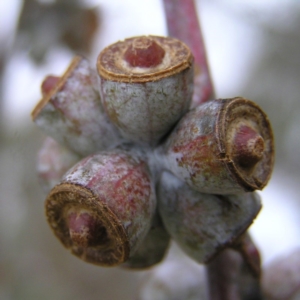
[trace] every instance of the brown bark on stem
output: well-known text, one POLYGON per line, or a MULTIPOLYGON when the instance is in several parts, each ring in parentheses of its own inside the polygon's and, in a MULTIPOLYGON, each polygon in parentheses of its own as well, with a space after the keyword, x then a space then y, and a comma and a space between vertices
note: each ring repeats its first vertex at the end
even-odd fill
POLYGON ((214 90, 209 70, 206 54, 204 42, 201 31, 201 27, 198 20, 195 4, 193 0, 163 0, 168 30, 168 35, 179 39, 187 44, 193 53, 195 60, 195 72, 194 83, 195 83, 193 99, 191 107, 194 107, 206 101, 214 98, 214 90))
POLYGON ((240 253, 253 276, 259 278, 261 274, 261 260, 259 251, 251 237, 249 233, 250 232, 246 232, 240 240, 240 241, 233 245, 233 249, 234 249, 240 253))
POLYGON ((207 265, 207 276, 208 282, 209 300, 240 300, 241 298, 239 294, 238 282, 239 270, 241 262, 240 258, 238 254, 232 250, 227 249, 222 252, 212 261, 207 265))
POLYGON ((207 266, 208 294, 210 300, 248 300, 253 299, 258 300, 262 300, 263 296, 260 283, 260 257, 258 251, 248 232, 240 239, 239 243, 236 243, 232 249, 227 248, 216 256, 207 266))

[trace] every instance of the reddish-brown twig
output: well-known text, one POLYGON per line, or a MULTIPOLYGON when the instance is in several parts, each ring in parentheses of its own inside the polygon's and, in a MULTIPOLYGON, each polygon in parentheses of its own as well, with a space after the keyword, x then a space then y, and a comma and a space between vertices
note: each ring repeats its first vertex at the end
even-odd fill
POLYGON ((234 245, 233 246, 233 250, 234 249, 240 253, 243 258, 245 263, 248 267, 253 276, 259 278, 261 274, 261 260, 259 251, 251 237, 249 232, 246 232, 240 240, 239 242, 234 245))
POLYGON ((168 31, 168 35, 179 39, 186 43, 191 49, 195 59, 195 83, 192 107, 194 107, 201 103, 214 98, 213 86, 208 66, 204 43, 199 22, 198 19, 195 5, 193 0, 164 0, 164 5, 167 24, 168 31))
POLYGON ((207 277, 208 283, 209 299, 214 300, 237 300, 241 299, 240 296, 238 284, 238 276, 240 268, 241 263, 241 259, 239 254, 230 249, 226 249, 217 255, 207 266, 207 277))

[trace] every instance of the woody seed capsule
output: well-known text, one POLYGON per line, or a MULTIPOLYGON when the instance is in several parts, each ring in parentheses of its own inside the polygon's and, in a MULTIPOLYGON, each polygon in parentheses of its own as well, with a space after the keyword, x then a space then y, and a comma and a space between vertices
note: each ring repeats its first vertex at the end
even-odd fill
POLYGON ((48 221, 55 234, 65 247, 71 250, 73 254, 88 262, 104 266, 115 266, 123 263, 136 251, 148 232, 153 218, 156 206, 156 200, 152 183, 145 160, 137 154, 132 155, 124 151, 116 150, 90 156, 82 160, 67 172, 60 184, 54 187, 48 196, 45 204, 48 221))
POLYGON ((102 101, 106 111, 112 123, 117 126, 124 137, 129 140, 144 145, 155 145, 171 128, 189 108, 191 101, 193 89, 193 57, 188 47, 180 41, 169 37, 147 36, 130 38, 116 43, 105 48, 98 57, 97 66, 100 77, 100 92, 102 101))
POLYGON ((194 189, 201 192, 216 194, 232 194, 263 189, 269 180, 272 171, 274 160, 274 150, 272 130, 267 117, 257 105, 246 99, 237 97, 237 98, 209 101, 188 112, 181 120, 175 129, 171 133, 162 149, 158 151, 164 152, 161 161, 169 171, 183 180, 194 189))
POLYGON ((164 171, 159 185, 158 194, 159 211, 161 215, 164 225, 171 236, 187 255, 200 263, 206 263, 216 255, 222 249, 233 244, 247 229, 251 225, 261 208, 261 204, 259 196, 255 193, 247 193, 236 195, 220 195, 204 194, 194 190, 171 174, 164 171))
POLYGON ((48 76, 41 85, 43 97, 32 112, 32 118, 39 128, 61 144, 65 146, 81 156, 85 156, 100 150, 106 149, 119 143, 119 135, 117 131, 109 121, 103 109, 98 91, 96 90, 97 82, 97 76, 95 71, 91 69, 87 60, 81 57, 77 56, 72 61, 65 73, 62 77, 52 76, 48 76))

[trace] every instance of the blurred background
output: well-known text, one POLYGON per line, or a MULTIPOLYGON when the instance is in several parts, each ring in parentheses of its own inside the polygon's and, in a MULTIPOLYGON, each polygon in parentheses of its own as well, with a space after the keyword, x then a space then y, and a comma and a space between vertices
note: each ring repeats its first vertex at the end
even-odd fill
MULTIPOLYGON (((147 272, 134 272, 117 269, 105 269, 86 264, 69 254, 55 238, 46 223, 43 204, 45 197, 36 178, 36 154, 44 137, 31 120, 30 113, 40 98, 40 83, 47 74, 60 74, 65 70, 75 53, 86 55, 92 63, 96 63, 96 57, 103 47, 118 40, 131 36, 146 34, 167 35, 162 3, 158 0, 106 0, 12 0, 0 2, 0 299, 111 299, 136 299, 139 287, 148 276, 147 272)), ((300 29, 300 0, 196 0, 199 17, 201 23, 213 80, 218 98, 243 96, 257 102, 268 115, 273 126, 276 144, 276 160, 274 174, 269 184, 262 193, 264 207, 251 229, 253 237, 261 251, 264 266, 277 256, 288 253, 300 246, 300 197, 298 192, 300 173, 300 29)), ((180 255, 175 247, 169 256, 180 255)))

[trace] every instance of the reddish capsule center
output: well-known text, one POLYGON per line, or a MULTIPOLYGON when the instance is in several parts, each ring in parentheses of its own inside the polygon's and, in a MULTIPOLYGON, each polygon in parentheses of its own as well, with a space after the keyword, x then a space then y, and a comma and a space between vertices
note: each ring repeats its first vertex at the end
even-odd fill
POLYGON ((148 37, 142 37, 134 39, 130 46, 126 50, 124 55, 124 59, 128 62, 130 66, 134 67, 138 67, 147 68, 154 67, 160 64, 163 59, 165 54, 165 50, 152 39, 148 37))
POLYGON ((233 155, 238 164, 244 167, 252 167, 262 159, 263 157, 265 146, 264 140, 261 135, 249 126, 243 125, 237 131, 234 137, 233 142, 233 155))
POLYGON ((89 246, 104 245, 107 241, 107 233, 105 228, 102 223, 97 220, 94 216, 87 212, 83 211, 82 212, 70 211, 67 216, 67 225, 68 223, 70 237, 74 244, 85 248, 89 246))
POLYGON ((42 83, 41 87, 42 95, 45 96, 51 92, 55 87, 59 81, 60 79, 60 77, 50 75, 46 77, 42 83))

